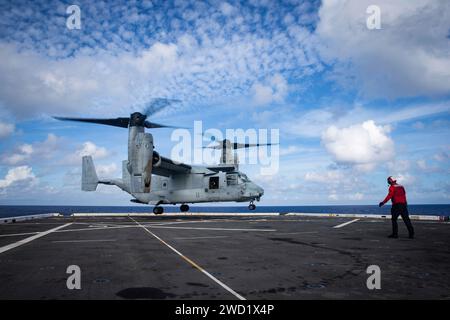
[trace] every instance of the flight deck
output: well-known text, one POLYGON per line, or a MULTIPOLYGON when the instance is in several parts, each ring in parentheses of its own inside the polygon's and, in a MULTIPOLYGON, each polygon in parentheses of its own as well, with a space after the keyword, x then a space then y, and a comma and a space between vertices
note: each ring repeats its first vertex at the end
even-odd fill
POLYGON ((388 239, 391 228, 389 219, 276 215, 231 216, 175 215, 166 214, 161 216, 63 216, 11 222, 0 224, 0 299, 234 299, 238 300, 271 299, 450 299, 450 223, 443 221, 429 221, 413 220, 417 239, 409 240, 403 221, 399 221, 400 239, 388 239), (67 279, 72 275, 66 270, 72 265, 79 266, 81 289, 67 289, 67 279), (367 268, 374 265, 380 268, 380 289, 369 289, 367 268))

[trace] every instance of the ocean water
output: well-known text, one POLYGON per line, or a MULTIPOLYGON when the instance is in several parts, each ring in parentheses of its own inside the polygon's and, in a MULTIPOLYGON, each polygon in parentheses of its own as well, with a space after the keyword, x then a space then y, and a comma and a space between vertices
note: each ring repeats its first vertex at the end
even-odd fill
MULTIPOLYGON (((0 206, 0 218, 37 214, 50 213, 59 213, 65 215, 69 215, 73 213, 90 213, 94 212, 115 213, 125 212, 140 213, 152 213, 153 206, 51 206, 0 206)), ((310 213, 361 214, 390 214, 390 206, 387 205, 381 208, 373 205, 341 205, 337 206, 258 206, 254 212, 262 213, 268 212, 289 213, 287 212, 310 213)), ((409 205, 409 210, 410 214, 450 216, 450 204, 446 205, 409 205)), ((190 212, 225 212, 229 213, 242 212, 249 212, 246 205, 244 206, 190 206, 190 212)), ((179 206, 167 205, 164 208, 166 213, 179 212, 179 206)))

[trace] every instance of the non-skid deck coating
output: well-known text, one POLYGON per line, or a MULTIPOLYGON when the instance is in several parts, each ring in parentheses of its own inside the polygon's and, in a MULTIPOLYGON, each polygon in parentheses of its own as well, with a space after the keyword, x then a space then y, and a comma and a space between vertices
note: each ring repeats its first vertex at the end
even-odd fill
POLYGON ((409 241, 404 226, 400 220, 400 239, 386 239, 390 231, 390 221, 375 219, 360 219, 347 224, 352 218, 322 218, 287 216, 265 217, 166 217, 70 217, 50 218, 0 225, 0 299, 402 299, 450 299, 450 224, 443 222, 414 221, 417 238, 409 241), (68 290, 66 284, 67 277, 66 270, 70 264, 81 267, 81 290, 68 290), (369 275, 365 272, 369 265, 378 265, 381 270, 381 290, 369 290, 365 284, 369 275), (62 226, 66 226, 47 234, 40 233, 62 226))

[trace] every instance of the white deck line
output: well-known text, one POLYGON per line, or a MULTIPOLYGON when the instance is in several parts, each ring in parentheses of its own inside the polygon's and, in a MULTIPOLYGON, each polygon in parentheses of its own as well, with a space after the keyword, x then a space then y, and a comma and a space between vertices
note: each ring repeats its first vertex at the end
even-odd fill
MULTIPOLYGON (((355 218, 359 218, 380 219, 392 219, 390 214, 383 215, 365 214, 345 214, 323 213, 288 213, 284 215, 292 216, 296 216, 317 217, 336 217, 355 218)), ((425 220, 440 221, 444 221, 446 217, 442 216, 420 215, 410 215, 410 220, 425 220)), ((401 217, 398 218, 401 219, 401 217)))
POLYGON ((131 221, 132 220, 145 231, 155 238, 183 259, 202 273, 219 285, 224 289, 233 295, 240 300, 246 300, 246 298, 241 295, 228 286, 224 283, 215 277, 196 263, 185 255, 166 242, 161 238, 148 229, 137 221, 130 217, 131 221))
POLYGON ((241 217, 248 216, 279 216, 281 213, 243 213, 231 213, 223 212, 225 213, 215 212, 214 213, 208 212, 202 213, 204 212, 180 213, 174 213, 170 212, 162 215, 156 215, 152 213, 74 213, 70 216, 79 217, 109 217, 107 216, 116 217, 153 217, 157 218, 162 217, 171 217, 180 216, 184 217, 189 216, 243 216, 241 217))
POLYGON ((0 248, 0 254, 25 244, 42 237, 56 231, 72 224, 73 223, 69 223, 62 225, 52 229, 42 232, 39 233, 30 237, 23 239, 11 244, 1 247, 0 248))
POLYGON ((352 223, 356 222, 360 220, 359 218, 355 219, 354 219, 350 221, 348 221, 344 223, 334 226, 333 228, 341 228, 352 223))
MULTIPOLYGON (((333 217, 356 218, 383 219, 389 219, 391 218, 390 214, 383 215, 363 214, 346 214, 324 213, 300 213, 296 212, 284 213, 271 212, 265 213, 255 213, 243 212, 239 213, 219 212, 202 212, 180 213, 173 213, 169 212, 162 215, 155 215, 152 213, 74 213, 70 215, 74 217, 147 217, 151 218, 170 217, 200 217, 204 216, 211 217, 224 217, 228 216, 233 217, 253 217, 276 216, 293 216, 316 217, 335 218, 333 217)), ((419 220, 442 221, 449 221, 448 217, 441 216, 419 215, 410 215, 410 220, 419 220)))

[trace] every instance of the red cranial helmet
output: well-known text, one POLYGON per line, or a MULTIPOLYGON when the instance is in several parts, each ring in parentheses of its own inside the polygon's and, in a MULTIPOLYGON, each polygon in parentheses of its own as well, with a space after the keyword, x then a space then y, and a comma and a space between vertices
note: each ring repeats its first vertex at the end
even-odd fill
POLYGON ((396 183, 396 179, 394 177, 390 176, 387 178, 388 185, 389 184, 391 184, 396 183))

